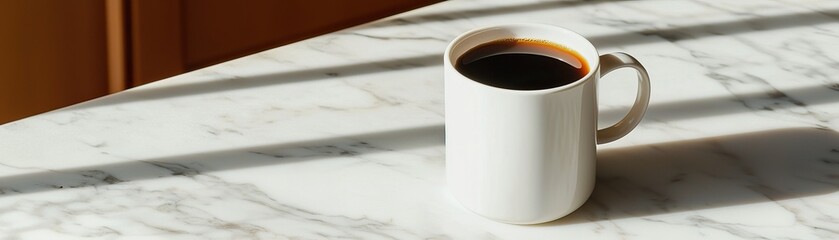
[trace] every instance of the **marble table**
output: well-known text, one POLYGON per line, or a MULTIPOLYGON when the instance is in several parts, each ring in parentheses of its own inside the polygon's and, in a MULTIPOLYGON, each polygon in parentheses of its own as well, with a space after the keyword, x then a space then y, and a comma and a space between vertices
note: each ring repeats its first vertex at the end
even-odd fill
MULTIPOLYGON (((124 238, 129 239, 725 239, 839 239, 839 1, 709 1, 448 1, 360 26, 276 48, 94 100, 0 126, 0 239, 124 238), (447 42, 462 32, 480 26, 511 22, 540 22, 571 28, 590 38, 602 52, 623 51, 634 55, 647 66, 652 79, 651 105, 644 121, 629 136, 598 148, 596 189, 587 203, 573 214, 551 223, 530 226, 512 225, 489 221, 462 208, 448 195, 445 178, 442 54, 447 42)), ((626 111, 635 94, 632 70, 604 77, 600 89, 601 127, 612 123, 626 111)))

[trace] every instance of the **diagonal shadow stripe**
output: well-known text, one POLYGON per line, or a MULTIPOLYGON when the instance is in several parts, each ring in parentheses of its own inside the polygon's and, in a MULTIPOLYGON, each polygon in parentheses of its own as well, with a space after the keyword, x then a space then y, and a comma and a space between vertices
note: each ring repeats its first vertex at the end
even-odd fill
MULTIPOLYGON (((110 105, 116 105, 128 102, 159 99, 259 87, 304 81, 325 80, 338 76, 352 76, 425 67, 440 66, 442 62, 442 54, 425 55, 369 62, 317 68, 298 71, 252 76, 239 79, 224 79, 208 82, 195 83, 150 89, 137 89, 101 98, 58 110, 63 111, 110 105)), ((686 26, 663 29, 626 32, 588 37, 597 47, 622 46, 654 42, 686 40, 719 35, 728 35, 752 31, 760 31, 771 30, 801 26, 809 26, 839 21, 832 15, 839 15, 839 10, 828 10, 828 11, 788 14, 753 19, 739 20, 693 26, 686 26), (639 35, 652 36, 639 38, 639 35)))
MULTIPOLYGON (((811 105, 839 102, 839 88, 835 89, 830 86, 813 86, 790 89, 779 89, 779 92, 756 92, 740 94, 736 96, 725 96, 677 101, 661 103, 650 104, 644 118, 652 119, 664 122, 685 119, 716 116, 751 111, 774 111, 811 105)), ((599 113, 606 119, 617 119, 628 111, 627 108, 603 110, 599 113)))
POLYGON ((364 28, 375 28, 408 25, 429 22, 440 22, 456 20, 460 17, 478 17, 505 14, 522 13, 534 11, 542 11, 559 8, 576 7, 581 6, 623 1, 632 1, 630 0, 585 0, 583 1, 548 1, 522 4, 511 6, 485 8, 462 10, 442 11, 425 14, 411 14, 404 17, 400 17, 372 23, 364 26, 364 28))
MULTIPOLYGON (((41 169, 37 172, 0 177, 0 197, 39 192, 95 186, 101 186, 131 181, 177 176, 191 177, 200 174, 209 172, 302 162, 328 158, 357 157, 362 155, 386 152, 404 151, 424 147, 444 144, 444 130, 442 125, 433 125, 327 138, 315 140, 280 143, 242 148, 210 151, 149 159, 129 159, 119 162, 64 169, 41 169)), ((389 164, 399 165, 398 161, 389 164)), ((47 158, 42 161, 52 161, 47 158)), ((5 165, 11 168, 16 167, 5 165)))

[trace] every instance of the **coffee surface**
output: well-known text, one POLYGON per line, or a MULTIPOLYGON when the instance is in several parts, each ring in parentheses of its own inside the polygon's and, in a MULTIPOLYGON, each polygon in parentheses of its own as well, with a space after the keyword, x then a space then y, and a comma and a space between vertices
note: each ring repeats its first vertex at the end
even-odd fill
POLYGON ((495 87, 516 90, 536 90, 554 88, 575 82, 585 76, 589 70, 586 62, 574 51, 560 45, 540 40, 522 39, 504 39, 483 44, 473 48, 464 53, 456 62, 455 67, 461 74, 475 81, 495 87))

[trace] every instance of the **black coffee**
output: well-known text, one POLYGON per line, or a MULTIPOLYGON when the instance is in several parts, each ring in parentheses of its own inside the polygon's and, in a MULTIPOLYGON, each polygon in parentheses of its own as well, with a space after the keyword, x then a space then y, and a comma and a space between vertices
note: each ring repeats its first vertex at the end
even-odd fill
POLYGON ((517 90, 535 90, 552 88, 566 85, 584 77, 589 71, 588 65, 578 53, 563 46, 545 41, 528 39, 504 39, 483 44, 469 50, 457 59, 455 67, 461 74, 475 81, 488 85, 501 88, 517 90))

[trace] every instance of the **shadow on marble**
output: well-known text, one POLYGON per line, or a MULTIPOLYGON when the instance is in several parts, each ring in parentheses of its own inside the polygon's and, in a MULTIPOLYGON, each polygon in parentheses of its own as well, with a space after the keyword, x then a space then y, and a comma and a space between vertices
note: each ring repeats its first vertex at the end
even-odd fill
POLYGON ((509 6, 462 10, 442 11, 424 14, 412 14, 401 17, 373 23, 363 26, 363 28, 374 28, 398 26, 422 23, 426 22, 447 21, 455 20, 460 18, 464 18, 486 16, 504 14, 520 13, 534 11, 544 11, 559 8, 574 7, 612 2, 629 1, 633 0, 584 0, 580 1, 550 1, 538 2, 509 6))
MULTIPOLYGON (((104 97, 96 100, 60 109, 55 111, 68 111, 110 105, 117 105, 129 102, 160 99, 260 87, 288 83, 317 80, 325 80, 341 77, 403 70, 407 69, 442 65, 442 54, 425 55, 335 66, 331 66, 295 71, 243 77, 228 77, 211 81, 145 89, 135 89, 118 94, 104 97)), ((665 41, 674 41, 720 35, 727 35, 750 31, 778 29, 799 26, 808 26, 837 21, 832 15, 839 15, 839 10, 829 11, 798 13, 718 23, 653 30, 623 32, 612 34, 592 36, 587 36, 597 47, 618 46, 665 41), (657 36, 652 38, 647 36, 657 36)), ((558 4, 562 6, 587 3, 589 2, 546 2, 500 8, 493 10, 480 10, 488 14, 509 11, 523 11, 558 4)))
MULTIPOLYGON (((729 35, 745 32, 773 30, 801 26, 811 26, 826 23, 835 23, 839 17, 839 10, 830 10, 826 11, 800 13, 791 13, 762 17, 750 17, 746 19, 737 19, 721 22, 659 29, 623 32, 586 37, 598 47, 608 47, 621 46, 663 41, 674 41, 701 38, 710 36, 729 35), (653 36, 657 38, 651 38, 646 36, 653 36)), ((567 1, 541 2, 494 8, 460 10, 418 15, 410 15, 403 17, 366 25, 362 28, 369 28, 397 26, 439 21, 450 21, 464 18, 503 14, 507 14, 546 10, 556 8, 569 7, 630 0, 606 0, 604 1, 567 1)))
POLYGON ((66 169, 37 170, 40 172, 0 177, 0 197, 6 197, 15 195, 48 191, 57 191, 85 187, 102 187, 108 185, 140 180, 170 177, 190 177, 209 172, 258 167, 281 164, 289 164, 331 158, 354 157, 353 161, 384 161, 375 163, 387 165, 396 165, 400 163, 384 160, 358 158, 358 156, 385 152, 402 151, 430 146, 440 146, 444 141, 444 129, 442 125, 434 125, 355 135, 332 137, 324 139, 276 144, 236 149, 198 153, 152 159, 134 159, 126 158, 125 162, 113 163, 66 169))
POLYGON ((590 199, 579 210, 564 218, 538 226, 564 225, 595 221, 605 221, 626 218, 642 218, 646 216, 703 210, 743 204, 756 204, 833 193, 839 191, 839 133, 828 129, 804 128, 791 128, 683 141, 605 150, 598 152, 597 181, 595 189, 590 199))
POLYGON ((193 95, 229 91, 254 88, 299 82, 334 79, 344 77, 376 73, 380 73, 432 66, 442 65, 443 57, 442 53, 394 59, 357 63, 334 66, 317 67, 310 69, 242 77, 228 77, 204 82, 192 83, 170 86, 134 89, 65 108, 55 111, 70 111, 104 106, 124 104, 130 102, 171 98, 193 95))
MULTIPOLYGON (((645 119, 663 122, 678 120, 716 116, 747 112, 766 112, 786 110, 814 105, 839 102, 839 85, 829 86, 823 85, 786 89, 780 89, 768 92, 756 92, 714 97, 650 104, 648 110, 645 115, 645 119)), ((628 107, 599 111, 602 119, 618 119, 628 112, 628 107)))
POLYGON ((839 10, 827 10, 827 11, 796 13, 789 13, 772 16, 758 17, 752 17, 745 19, 738 19, 727 21, 712 23, 647 30, 622 32, 586 37, 597 47, 606 47, 621 46, 650 43, 665 41, 675 42, 675 41, 695 39, 713 36, 722 36, 755 31, 765 31, 796 27, 805 27, 828 23, 836 23, 839 16, 839 10))

